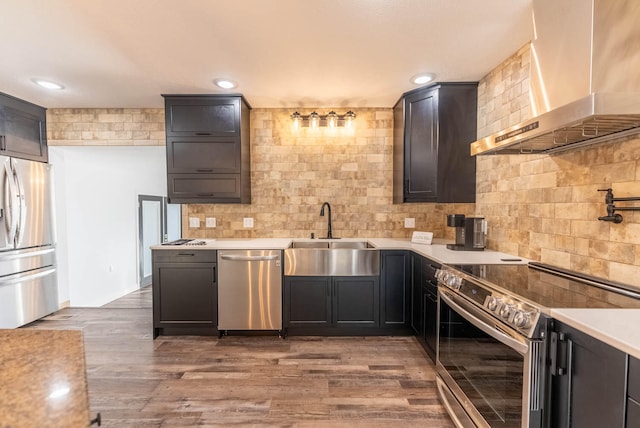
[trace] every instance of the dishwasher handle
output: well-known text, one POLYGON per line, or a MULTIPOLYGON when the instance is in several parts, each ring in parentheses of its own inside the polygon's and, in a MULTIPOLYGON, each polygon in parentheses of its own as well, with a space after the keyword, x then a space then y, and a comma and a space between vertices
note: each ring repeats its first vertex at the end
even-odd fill
POLYGON ((258 256, 253 256, 233 255, 221 255, 221 259, 225 260, 236 261, 265 261, 276 260, 280 258, 280 255, 258 256))

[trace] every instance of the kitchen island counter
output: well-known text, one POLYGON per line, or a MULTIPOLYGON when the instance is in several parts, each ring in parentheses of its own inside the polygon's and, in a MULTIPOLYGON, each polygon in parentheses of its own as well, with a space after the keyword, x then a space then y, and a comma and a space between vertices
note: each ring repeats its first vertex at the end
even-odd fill
POLYGON ((0 342, 2 346, 0 354, 0 425, 4 427, 77 427, 90 425, 90 416, 85 365, 85 356, 82 332, 77 330, 55 330, 15 329, 13 330, 0 330, 0 342))
POLYGON ((609 309, 553 309, 551 313, 552 317, 628 354, 640 360, 640 331, 637 326, 640 325, 640 309, 613 308, 609 309))

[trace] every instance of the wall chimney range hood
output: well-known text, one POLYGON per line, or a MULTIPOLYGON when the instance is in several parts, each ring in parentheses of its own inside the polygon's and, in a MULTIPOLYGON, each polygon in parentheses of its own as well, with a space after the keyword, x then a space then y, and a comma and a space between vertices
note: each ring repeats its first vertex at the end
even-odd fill
POLYGON ((514 126, 471 143, 471 155, 496 153, 505 154, 550 153, 640 133, 640 24, 640 0, 533 0, 534 40, 531 45, 530 100, 532 118, 514 126))

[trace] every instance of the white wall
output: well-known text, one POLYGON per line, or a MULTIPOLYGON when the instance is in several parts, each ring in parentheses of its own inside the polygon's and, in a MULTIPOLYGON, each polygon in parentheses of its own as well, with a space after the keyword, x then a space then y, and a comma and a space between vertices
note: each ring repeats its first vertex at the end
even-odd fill
POLYGON ((67 301, 74 307, 96 307, 105 304, 138 288, 138 200, 138 194, 166 196, 166 166, 164 146, 128 147, 93 146, 89 147, 51 146, 49 150, 49 158, 54 170, 54 180, 58 250, 59 282, 59 299, 61 303, 67 301))

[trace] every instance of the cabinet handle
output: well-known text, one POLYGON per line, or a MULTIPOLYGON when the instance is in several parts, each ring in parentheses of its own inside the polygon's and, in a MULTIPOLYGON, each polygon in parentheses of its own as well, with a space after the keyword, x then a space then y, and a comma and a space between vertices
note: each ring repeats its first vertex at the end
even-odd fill
POLYGON ((178 253, 178 256, 195 256, 195 253, 178 253))
POLYGON ((196 172, 213 172, 213 169, 196 169, 196 172))
POLYGON ((571 403, 573 384, 572 386, 573 366, 573 341, 567 337, 564 333, 560 333, 552 331, 550 337, 550 355, 551 359, 550 364, 550 371, 553 376, 567 376, 566 405, 565 411, 566 423, 570 423, 571 419, 572 407, 571 403))
POLYGON ((195 134, 198 136, 208 136, 212 135, 211 133, 207 133, 199 132, 195 134))
POLYGON ((198 193, 197 196, 200 197, 212 197, 215 195, 212 193, 198 193))
POLYGON ((3 135, 1 135, 0 138, 0 151, 6 151, 6 137, 3 135))

